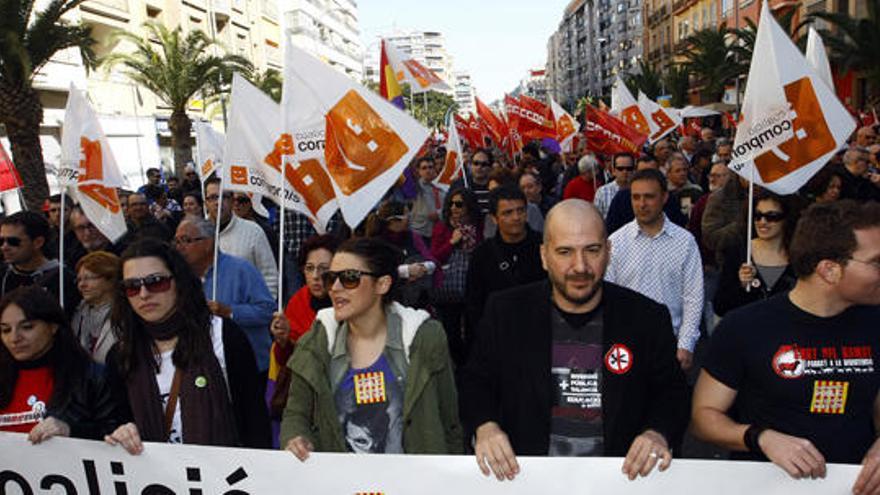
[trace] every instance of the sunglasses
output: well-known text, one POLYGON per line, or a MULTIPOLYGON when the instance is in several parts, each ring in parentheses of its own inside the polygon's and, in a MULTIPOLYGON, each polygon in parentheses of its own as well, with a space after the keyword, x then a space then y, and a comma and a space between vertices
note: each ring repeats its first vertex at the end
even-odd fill
POLYGON ((145 287, 149 293, 161 293, 169 290, 173 279, 173 275, 160 275, 156 274, 141 278, 126 279, 121 282, 121 286, 127 297, 134 297, 141 293, 141 287, 145 287))
POLYGON ((344 289, 356 289, 360 284, 361 278, 366 275, 369 276, 378 277, 380 274, 354 269, 345 269, 347 270, 335 271, 326 271, 320 276, 324 286, 328 291, 334 284, 338 278, 344 289))
POLYGON ((17 237, 0 237, 0 246, 7 244, 12 247, 18 247, 22 244, 22 239, 17 237))
POLYGON ((471 163, 475 166, 485 168, 491 167, 491 162, 487 161, 474 161, 471 163))
POLYGON ((451 201, 450 204, 453 207, 461 208, 465 206, 465 205, 464 201, 451 201))
POLYGON ((765 212, 755 211, 753 215, 755 223, 763 219, 768 222, 773 223, 781 221, 785 218, 785 214, 783 212, 775 211, 765 212))

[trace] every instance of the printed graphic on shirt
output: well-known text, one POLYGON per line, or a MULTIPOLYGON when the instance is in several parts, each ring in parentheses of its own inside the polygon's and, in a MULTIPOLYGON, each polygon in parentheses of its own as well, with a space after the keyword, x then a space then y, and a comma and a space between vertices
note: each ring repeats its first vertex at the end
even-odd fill
POLYGON ((614 374, 625 374, 631 369, 633 362, 633 355, 629 348, 622 344, 613 344, 606 354, 605 359, 606 368, 614 374))
POLYGON ((14 413, 0 414, 0 428, 10 426, 36 424, 46 417, 46 405, 44 401, 38 399, 35 395, 28 396, 27 405, 31 407, 29 411, 14 413))
POLYGON ((795 344, 781 345, 772 358, 772 366, 775 373, 779 376, 786 379, 793 379, 805 376, 815 376, 835 374, 859 374, 874 373, 874 367, 871 345, 845 346, 801 347, 795 344))
POLYGON ((813 394, 809 412, 816 414, 845 414, 846 405, 849 387, 849 382, 841 381, 817 380, 814 383, 813 394))
MULTIPOLYGON (((182 433, 178 427, 181 426, 180 419, 180 409, 179 411, 180 404, 178 400, 177 408, 172 422, 172 426, 169 431, 168 443, 175 444, 183 444, 182 433)), ((168 403, 170 393, 160 393, 163 415, 168 403)))
POLYGON ((383 354, 371 367, 360 369, 349 369, 336 391, 334 397, 338 413, 338 418, 349 451, 357 453, 403 453, 402 443, 403 421, 402 415, 403 397, 403 384, 398 379, 383 354))

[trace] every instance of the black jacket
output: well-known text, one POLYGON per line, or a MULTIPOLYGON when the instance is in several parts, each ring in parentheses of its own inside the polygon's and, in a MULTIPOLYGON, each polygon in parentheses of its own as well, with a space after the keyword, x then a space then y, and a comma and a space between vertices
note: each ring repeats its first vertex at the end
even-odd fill
POLYGON ((69 425, 71 437, 98 440, 102 440, 104 436, 111 433, 121 424, 120 420, 121 410, 112 393, 111 388, 106 379, 103 366, 95 363, 88 363, 89 367, 82 381, 75 386, 66 400, 62 403, 50 402, 47 408, 47 415, 61 420, 69 425))
MULTIPOLYGON (((549 446, 552 399, 551 352, 551 290, 549 282, 543 281, 494 294, 487 304, 477 338, 477 344, 463 373, 461 387, 462 421, 470 433, 486 421, 496 421, 508 436, 516 455, 547 455, 549 446)), ((648 428, 664 435, 671 448, 679 445, 689 419, 689 393, 685 378, 676 359, 676 343, 668 310, 664 306, 628 289, 606 282, 603 286, 603 354, 615 344, 624 344, 633 354, 631 369, 623 374, 602 373, 602 400, 605 456, 625 456, 633 440, 648 428)))
POLYGON ((782 275, 771 288, 758 272, 757 277, 760 282, 759 287, 753 287, 748 293, 742 286, 739 279, 739 270, 746 257, 746 243, 744 236, 733 236, 727 240, 720 257, 721 263, 718 288, 713 299, 713 310, 719 316, 724 316, 727 312, 750 303, 768 298, 779 293, 786 292, 795 286, 797 278, 790 264, 788 265, 782 275))

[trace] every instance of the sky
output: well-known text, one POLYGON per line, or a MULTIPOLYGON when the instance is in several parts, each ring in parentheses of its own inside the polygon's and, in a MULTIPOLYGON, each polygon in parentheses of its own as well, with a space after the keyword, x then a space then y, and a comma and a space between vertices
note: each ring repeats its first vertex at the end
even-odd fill
POLYGON ((449 0, 441 1, 395 0, 358 0, 358 12, 363 44, 366 49, 380 50, 374 43, 376 35, 401 30, 439 31, 444 34, 447 52, 453 56, 455 70, 469 71, 478 96, 487 103, 502 98, 504 93, 514 89, 530 68, 543 67, 546 62, 548 37, 557 29, 569 0, 449 0))

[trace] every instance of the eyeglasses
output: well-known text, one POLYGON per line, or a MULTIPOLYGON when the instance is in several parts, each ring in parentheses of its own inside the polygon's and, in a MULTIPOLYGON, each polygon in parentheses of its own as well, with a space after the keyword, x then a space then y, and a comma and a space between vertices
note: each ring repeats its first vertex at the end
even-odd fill
POLYGON ((207 237, 197 237, 191 238, 187 236, 183 236, 175 238, 175 245, 188 245, 207 239, 207 237))
POLYGON ((854 258, 851 257, 847 259, 850 260, 854 261, 871 266, 876 269, 880 271, 880 261, 875 260, 871 261, 861 260, 854 258))
POLYGON ((481 161, 473 160, 472 164, 477 167, 486 168, 491 167, 491 162, 487 161, 481 161))
POLYGON ((22 244, 22 239, 17 237, 0 237, 0 246, 7 244, 12 247, 18 247, 22 244))
POLYGON ((325 271, 321 276, 322 282, 325 288, 329 290, 335 283, 338 278, 340 282, 345 289, 356 289, 360 284, 361 279, 364 275, 378 277, 380 274, 354 269, 345 269, 347 270, 335 271, 325 271))
POLYGON ((461 208, 465 206, 465 205, 464 201, 451 201, 450 204, 450 206, 458 208, 461 208))
POLYGON ((173 275, 160 275, 156 274, 141 278, 125 279, 120 283, 127 297, 134 297, 141 293, 141 287, 145 287, 149 293, 161 293, 169 290, 173 279, 173 275))
POLYGON ((308 275, 315 274, 321 275, 329 270, 329 266, 325 265, 318 265, 306 264, 303 269, 304 273, 308 275))
POLYGON ((763 219, 768 222, 773 223, 781 221, 785 218, 785 213, 777 211, 773 211, 765 212, 755 211, 753 215, 755 223, 763 219))

